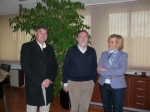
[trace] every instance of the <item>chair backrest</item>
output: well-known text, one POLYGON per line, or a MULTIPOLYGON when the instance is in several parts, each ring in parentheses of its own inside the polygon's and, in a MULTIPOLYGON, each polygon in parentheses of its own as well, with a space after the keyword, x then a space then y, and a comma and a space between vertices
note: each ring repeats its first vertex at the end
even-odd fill
POLYGON ((1 63, 0 68, 8 72, 10 72, 10 69, 11 65, 7 64, 2 64, 1 63))

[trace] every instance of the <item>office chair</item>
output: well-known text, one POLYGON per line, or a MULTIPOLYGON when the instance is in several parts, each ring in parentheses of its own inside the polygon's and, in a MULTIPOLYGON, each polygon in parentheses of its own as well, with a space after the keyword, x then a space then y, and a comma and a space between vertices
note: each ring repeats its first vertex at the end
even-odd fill
POLYGON ((2 85, 0 81, 0 99, 3 99, 5 108, 5 112, 8 112, 7 107, 5 95, 3 91, 2 85))
MULTIPOLYGON (((10 86, 11 92, 13 97, 13 93, 11 84, 10 80, 10 76, 6 76, 6 78, 1 82, 3 87, 3 91, 4 90, 4 86, 10 86)), ((10 72, 10 69, 11 65, 6 64, 2 64, 1 63, 0 68, 8 72, 10 72)))

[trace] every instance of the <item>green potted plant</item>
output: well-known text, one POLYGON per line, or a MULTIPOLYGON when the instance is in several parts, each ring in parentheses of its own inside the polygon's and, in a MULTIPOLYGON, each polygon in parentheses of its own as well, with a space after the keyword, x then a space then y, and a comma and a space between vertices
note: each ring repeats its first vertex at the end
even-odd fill
POLYGON ((65 55, 68 48, 76 44, 76 42, 75 40, 77 32, 82 29, 89 29, 90 27, 84 24, 83 23, 84 16, 78 14, 77 11, 78 10, 83 10, 84 8, 84 4, 79 2, 73 2, 69 0, 42 0, 42 4, 41 2, 37 2, 37 4, 35 8, 28 9, 23 7, 22 5, 19 5, 19 15, 14 18, 10 18, 9 20, 11 28, 12 26, 13 28, 13 32, 15 32, 19 30, 27 32, 25 33, 27 34, 31 34, 33 39, 35 38, 32 32, 35 28, 36 26, 41 25, 45 25, 48 27, 49 31, 48 40, 47 38, 47 43, 52 45, 54 48, 58 65, 59 65, 57 75, 55 82, 54 90, 55 94, 54 92, 55 96, 59 91, 61 87, 62 75, 62 67, 65 55))

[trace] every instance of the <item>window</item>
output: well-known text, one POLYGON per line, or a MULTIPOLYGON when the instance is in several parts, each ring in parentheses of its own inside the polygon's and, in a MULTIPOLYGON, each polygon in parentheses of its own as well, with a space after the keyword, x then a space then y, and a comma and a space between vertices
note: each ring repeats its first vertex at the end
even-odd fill
MULTIPOLYGON (((149 50, 150 46, 150 1, 146 0, 144 1, 138 1, 121 3, 105 4, 96 5, 92 6, 86 6, 85 12, 81 12, 84 16, 89 15, 91 15, 91 29, 92 45, 95 49, 97 53, 97 57, 98 61, 99 61, 101 53, 107 50, 107 42, 108 36, 115 33, 118 34, 122 35, 124 38, 125 44, 124 42, 124 47, 123 51, 128 53, 129 57, 128 58, 128 70, 142 70, 149 71, 150 69, 150 60, 149 56, 150 54, 149 50)), ((85 21, 87 21, 86 18, 85 21)))

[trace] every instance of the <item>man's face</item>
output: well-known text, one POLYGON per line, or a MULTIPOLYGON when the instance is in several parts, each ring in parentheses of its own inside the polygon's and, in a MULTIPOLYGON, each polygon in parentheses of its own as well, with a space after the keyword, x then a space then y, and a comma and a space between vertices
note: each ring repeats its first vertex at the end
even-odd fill
POLYGON ((86 46, 88 41, 88 37, 87 33, 83 32, 79 33, 78 37, 75 39, 77 40, 79 45, 82 46, 86 46))
POLYGON ((37 32, 35 32, 36 39, 39 43, 43 44, 47 39, 47 34, 48 36, 46 29, 45 31, 42 27, 40 30, 39 28, 37 32))

